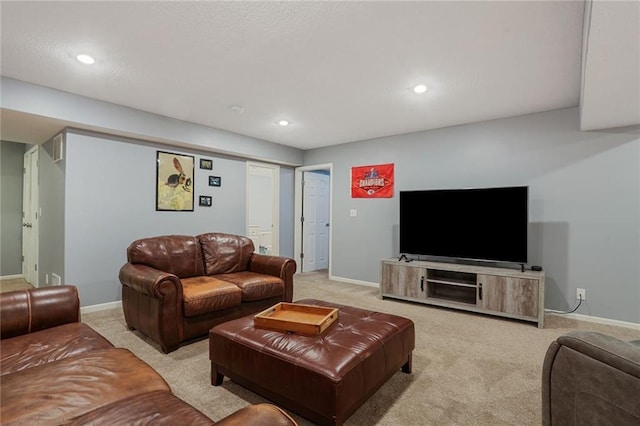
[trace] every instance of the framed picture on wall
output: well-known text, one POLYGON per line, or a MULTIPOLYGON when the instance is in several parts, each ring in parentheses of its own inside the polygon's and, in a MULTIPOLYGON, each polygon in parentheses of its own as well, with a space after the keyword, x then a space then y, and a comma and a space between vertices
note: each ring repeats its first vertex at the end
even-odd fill
POLYGON ((221 185, 221 177, 217 176, 209 176, 209 186, 220 187, 221 185))
POLYGON ((157 151, 156 184, 156 211, 194 211, 193 183, 194 181, 194 157, 192 156, 160 151, 157 151))
POLYGON ((210 196, 199 195, 199 205, 205 207, 211 207, 212 205, 212 197, 210 196))
POLYGON ((212 160, 208 159, 200 159, 200 169, 211 170, 212 170, 213 166, 212 164, 212 160))

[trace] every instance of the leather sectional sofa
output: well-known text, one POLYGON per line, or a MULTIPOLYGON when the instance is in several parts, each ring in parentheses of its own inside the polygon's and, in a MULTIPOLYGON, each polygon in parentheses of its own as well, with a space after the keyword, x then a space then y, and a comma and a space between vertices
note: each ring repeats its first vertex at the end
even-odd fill
POLYGON ((560 337, 549 346, 544 359, 542 377, 542 425, 600 425, 635 426, 640 425, 640 340, 624 341, 608 335, 592 331, 579 330, 570 332, 560 337))
MULTIPOLYGON (((211 425, 215 422, 192 406, 173 395, 169 386, 159 374, 127 349, 114 347, 111 343, 80 320, 80 304, 76 286, 59 286, 4 293, 0 294, 1 347, 0 356, 0 418, 3 425, 90 424, 94 425, 139 424, 168 424, 211 425)), ((215 423, 221 425, 281 425, 295 426, 296 422, 276 406, 269 404, 257 404, 246 407, 215 423)))
POLYGON ((207 336, 209 329, 220 323, 266 309, 279 302, 291 302, 293 295, 293 277, 297 266, 293 259, 254 253, 253 241, 246 237, 221 233, 208 233, 195 236, 173 235, 151 237, 134 241, 127 249, 127 263, 121 268, 119 276, 122 287, 122 304, 128 328, 137 330, 158 344, 163 352, 168 353, 178 348, 181 343, 195 338, 207 336))

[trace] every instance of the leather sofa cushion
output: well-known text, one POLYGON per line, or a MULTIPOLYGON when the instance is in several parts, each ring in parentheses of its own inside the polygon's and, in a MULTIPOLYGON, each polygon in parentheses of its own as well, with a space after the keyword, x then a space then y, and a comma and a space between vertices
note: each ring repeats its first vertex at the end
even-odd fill
POLYGON ((226 417, 215 423, 218 426, 298 426, 298 423, 283 410, 276 406, 269 403, 257 403, 243 408, 234 412, 226 417))
POLYGON ((160 391, 137 395, 131 398, 115 402, 73 419, 64 425, 95 425, 99 424, 106 425, 165 425, 169 426, 178 425, 201 426, 214 425, 213 421, 187 403, 167 392, 160 391))
POLYGON ((183 292, 184 316, 191 317, 208 313, 214 311, 237 306, 241 304, 242 296, 242 290, 234 284, 214 277, 201 276, 184 279, 182 280, 183 292))
POLYGON ((114 348, 110 342, 87 325, 83 323, 70 323, 48 329, 2 340, 2 348, 0 352, 0 375, 3 375, 70 357, 76 356, 93 350, 114 348))
POLYGON ((281 278, 274 276, 245 271, 231 274, 226 274, 216 275, 216 278, 232 283, 242 290, 242 302, 251 301, 255 301, 284 295, 285 290, 285 286, 284 282, 281 278))
POLYGON ((140 239, 131 243, 127 250, 127 261, 133 264, 144 264, 164 272, 173 274, 181 278, 185 278, 204 275, 202 253, 199 241, 196 237, 177 235, 169 235, 140 239))
POLYGON ((207 233, 196 236, 200 242, 204 263, 205 275, 211 275, 224 274, 248 270, 251 257, 254 251, 254 246, 252 240, 246 237, 235 235, 220 233, 207 233))
POLYGON ((119 400, 126 400, 142 393, 157 391, 171 392, 169 386, 157 372, 126 349, 112 348, 113 349, 96 350, 74 357, 70 357, 2 376, 2 395, 0 409, 0 416, 3 424, 48 425, 59 424, 119 400))

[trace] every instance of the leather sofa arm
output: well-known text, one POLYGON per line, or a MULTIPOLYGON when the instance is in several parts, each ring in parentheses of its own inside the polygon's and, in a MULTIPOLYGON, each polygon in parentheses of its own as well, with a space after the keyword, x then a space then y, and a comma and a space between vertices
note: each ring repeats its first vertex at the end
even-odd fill
POLYGON ((127 263, 121 267, 119 274, 119 279, 122 285, 130 287, 136 291, 161 300, 164 297, 161 288, 161 284, 168 282, 172 283, 176 288, 178 294, 182 295, 182 285, 181 281, 176 275, 161 271, 143 264, 135 264, 127 263))
POLYGON ((636 378, 640 379, 640 347, 629 342, 624 341, 611 336, 596 332, 584 331, 573 331, 562 336, 557 339, 559 344, 575 350, 591 358, 599 361, 636 378))
POLYGON ((551 343, 545 355, 542 372, 542 425, 547 426, 557 424, 579 424, 584 421, 593 424, 610 424, 613 418, 615 424, 640 424, 640 408, 634 395, 640 395, 640 346, 597 332, 580 330, 567 333, 551 343))
POLYGON ((295 274, 297 267, 295 260, 286 257, 265 255, 254 253, 252 253, 248 271, 276 276, 284 280, 285 284, 285 299, 287 302, 291 302, 293 297, 293 275, 295 274))
POLYGON ((70 285, 60 285, 62 286, 46 287, 0 293, 0 338, 4 339, 26 334, 66 324, 80 321, 80 302, 77 287, 70 285))
POLYGON ((260 403, 245 407, 218 421, 214 425, 225 426, 261 426, 265 425, 274 426, 298 426, 298 423, 280 408, 274 405, 266 403, 260 403))

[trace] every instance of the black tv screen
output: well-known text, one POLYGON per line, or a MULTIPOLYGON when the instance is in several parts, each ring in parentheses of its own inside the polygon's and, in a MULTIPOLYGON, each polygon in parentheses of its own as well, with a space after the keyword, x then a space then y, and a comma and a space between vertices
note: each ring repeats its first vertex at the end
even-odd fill
POLYGON ((524 186, 513 187, 462 189, 451 189, 400 191, 400 253, 407 255, 419 255, 485 261, 527 263, 528 213, 528 187, 524 186))

